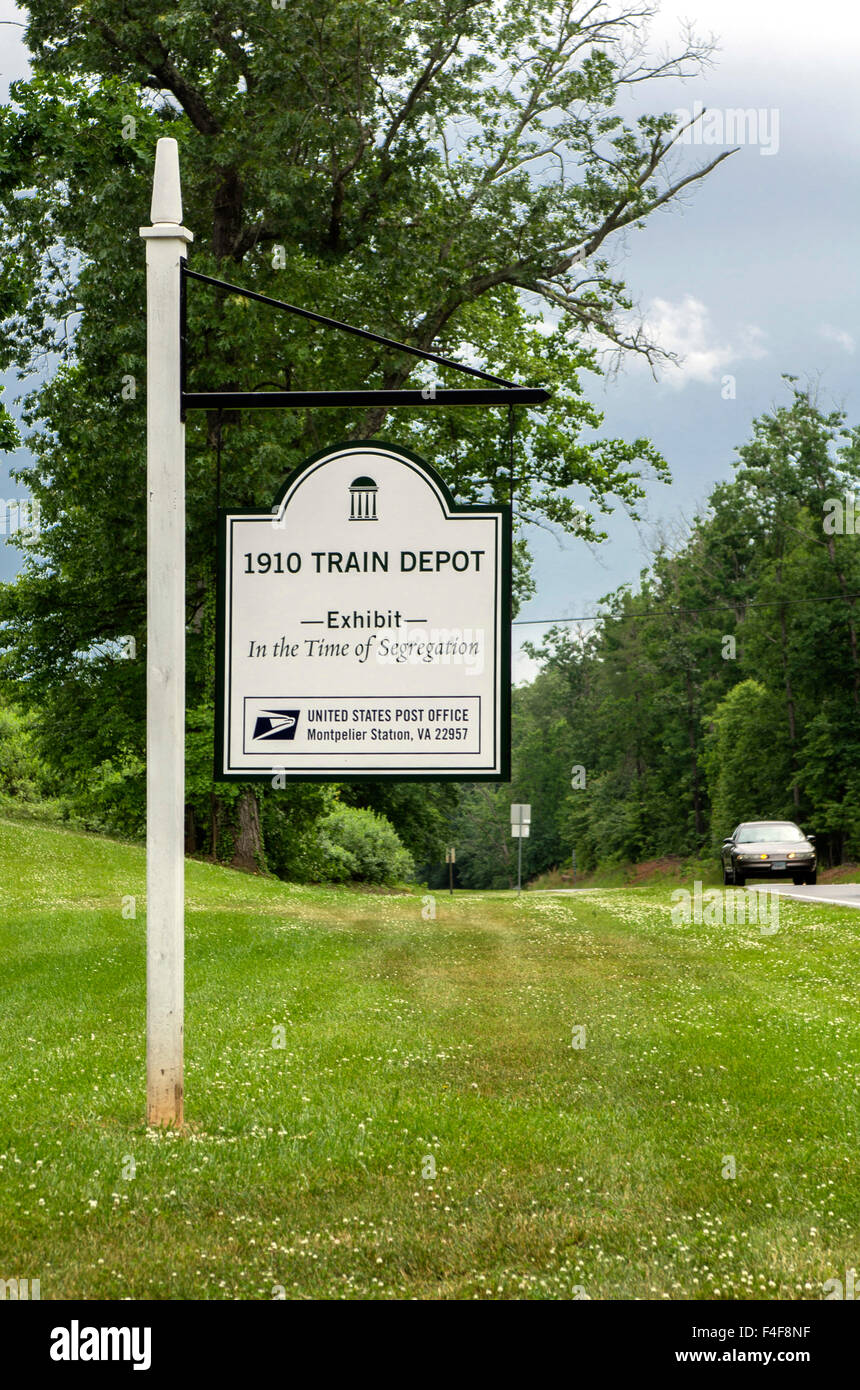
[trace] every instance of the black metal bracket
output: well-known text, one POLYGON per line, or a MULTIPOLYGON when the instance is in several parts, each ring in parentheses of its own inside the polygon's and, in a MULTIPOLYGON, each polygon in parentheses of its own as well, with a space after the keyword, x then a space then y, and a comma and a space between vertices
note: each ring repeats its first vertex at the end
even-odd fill
POLYGON ((549 392, 542 388, 526 388, 476 368, 261 294, 191 270, 183 260, 180 264, 180 384, 181 416, 184 421, 188 409, 245 409, 249 408, 391 406, 541 404, 549 400, 549 392), (207 391, 187 392, 186 387, 187 279, 193 279, 321 324, 492 383, 493 388, 450 389, 431 387, 405 390, 305 391, 207 391))

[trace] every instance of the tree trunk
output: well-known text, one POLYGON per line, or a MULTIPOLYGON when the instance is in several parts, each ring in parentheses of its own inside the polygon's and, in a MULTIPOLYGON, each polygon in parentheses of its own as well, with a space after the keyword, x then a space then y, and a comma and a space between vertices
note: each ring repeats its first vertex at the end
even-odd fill
POLYGON ((214 790, 210 790, 210 851, 213 862, 217 862, 218 839, 220 806, 218 798, 214 790))
MULTIPOLYGON (((787 655, 787 638, 785 614, 785 608, 780 606, 781 653, 790 742, 790 750, 792 773, 792 793, 794 806, 797 811, 800 804, 799 788, 796 776, 796 721, 794 700, 787 655)), ((778 570, 778 576, 781 583, 781 576, 778 570)))
POLYGON ((514 887, 511 853, 507 835, 503 829, 499 841, 501 852, 510 889, 514 887))
POLYGON ((860 660, 858 660, 858 645, 856 628, 854 618, 854 601, 848 596, 848 588, 845 576, 841 569, 836 553, 835 543, 832 536, 828 536, 827 545, 828 553, 838 581, 842 595, 848 610, 848 618, 849 636, 853 673, 853 700, 856 707, 860 707, 860 660))
POLYGON ((220 169, 220 182, 215 194, 213 214, 213 253, 217 263, 234 256, 240 248, 243 214, 244 191, 241 177, 235 165, 220 169))
POLYGON ((695 830, 698 836, 704 835, 705 831, 702 813, 697 748, 696 728, 693 686, 689 671, 685 672, 688 712, 688 741, 690 752, 695 830))
POLYGON ((258 873, 264 867, 264 852, 258 802, 253 790, 243 790, 236 805, 235 844, 231 867, 258 873))
POLYGON ((185 855, 197 853, 196 825, 193 806, 186 804, 185 813, 184 849, 185 855))

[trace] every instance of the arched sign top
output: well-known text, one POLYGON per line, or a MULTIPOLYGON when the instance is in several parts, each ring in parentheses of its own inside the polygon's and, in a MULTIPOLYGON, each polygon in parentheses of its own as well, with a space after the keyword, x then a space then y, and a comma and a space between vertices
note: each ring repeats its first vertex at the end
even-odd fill
POLYGON ((291 472, 269 510, 222 512, 218 591, 219 681, 216 714, 216 777, 222 780, 270 779, 276 787, 294 779, 508 780, 510 760, 510 615, 511 519, 509 506, 457 504, 435 468, 409 450, 378 441, 357 441, 321 451, 291 472))
MULTIPOLYGON (((438 471, 424 459, 408 448, 375 440, 355 441, 321 450, 307 459, 290 473, 273 500, 272 511, 282 517, 302 486, 315 479, 320 469, 328 469, 330 465, 337 465, 338 476, 344 478, 351 470, 369 469, 369 473, 351 477, 346 486, 356 490, 380 489, 379 460, 396 460, 407 467, 408 474, 402 474, 404 482, 410 474, 415 482, 422 480, 437 498, 444 515, 465 514, 475 511, 474 507, 457 503, 438 471)), ((495 511, 505 511, 504 507, 495 506, 495 511)), ((334 475, 329 471, 326 476, 330 481, 334 475)), ((416 487, 413 494, 418 497, 419 493, 416 487)))

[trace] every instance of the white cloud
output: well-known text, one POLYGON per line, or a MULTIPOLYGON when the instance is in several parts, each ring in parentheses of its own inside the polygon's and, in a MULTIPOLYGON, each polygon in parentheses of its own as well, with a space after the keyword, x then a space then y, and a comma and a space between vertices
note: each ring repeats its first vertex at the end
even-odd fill
POLYGON ((829 55, 832 64, 848 57, 852 49, 850 42, 841 46, 834 44, 833 35, 845 26, 847 14, 846 0, 818 0, 815 11, 815 23, 810 23, 810 8, 799 0, 756 0, 755 5, 746 0, 666 0, 661 0, 660 8, 650 27, 654 40, 676 41, 680 24, 692 20, 696 33, 717 35, 722 55, 732 56, 752 52, 759 56, 790 54, 812 67, 816 60, 829 55))
POLYGON ((855 340, 852 334, 831 324, 822 324, 819 329, 819 335, 823 338, 834 343, 843 348, 846 353, 853 354, 855 350, 855 340))
POLYGON ((648 338, 664 350, 677 354, 679 362, 664 364, 661 369, 661 378, 677 390, 692 381, 710 383, 726 368, 742 360, 757 360, 767 355, 767 349, 763 346, 764 332, 754 324, 741 327, 730 341, 720 342, 707 308, 703 302, 688 293, 679 303, 658 297, 650 301, 643 320, 643 328, 648 338))

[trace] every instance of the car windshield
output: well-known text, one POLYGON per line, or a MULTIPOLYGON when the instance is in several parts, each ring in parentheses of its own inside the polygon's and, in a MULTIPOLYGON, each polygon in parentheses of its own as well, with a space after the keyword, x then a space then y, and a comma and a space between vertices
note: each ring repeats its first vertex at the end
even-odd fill
POLYGON ((791 823, 780 823, 776 822, 741 826, 737 835, 737 842, 744 844, 774 841, 798 842, 806 838, 797 826, 791 823))

